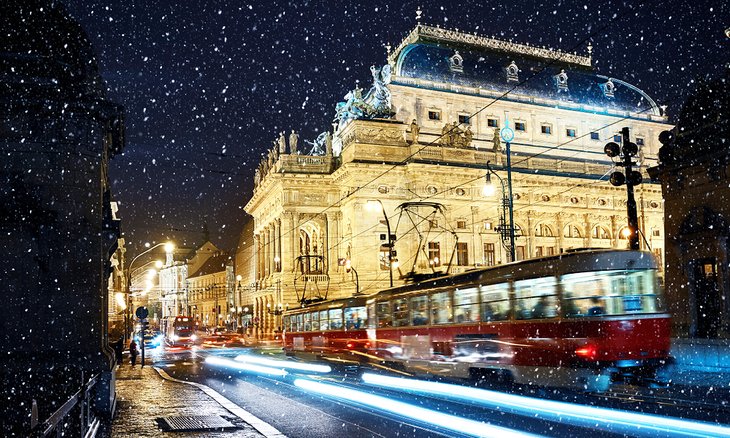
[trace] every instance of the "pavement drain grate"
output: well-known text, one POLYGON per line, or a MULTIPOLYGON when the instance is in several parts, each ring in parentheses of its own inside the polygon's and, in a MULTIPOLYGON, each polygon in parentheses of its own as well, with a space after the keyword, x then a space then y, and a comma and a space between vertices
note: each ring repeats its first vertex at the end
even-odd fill
POLYGON ((221 417, 216 415, 210 415, 206 416, 187 416, 165 417, 156 418, 161 428, 166 431, 196 431, 238 429, 235 425, 221 417))

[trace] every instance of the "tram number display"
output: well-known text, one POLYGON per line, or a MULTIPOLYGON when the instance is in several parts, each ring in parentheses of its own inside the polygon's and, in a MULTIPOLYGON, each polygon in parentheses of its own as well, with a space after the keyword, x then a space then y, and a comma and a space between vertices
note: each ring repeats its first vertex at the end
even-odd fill
POLYGON ((624 312, 638 312, 642 310, 642 304, 640 296, 624 296, 623 298, 624 312))

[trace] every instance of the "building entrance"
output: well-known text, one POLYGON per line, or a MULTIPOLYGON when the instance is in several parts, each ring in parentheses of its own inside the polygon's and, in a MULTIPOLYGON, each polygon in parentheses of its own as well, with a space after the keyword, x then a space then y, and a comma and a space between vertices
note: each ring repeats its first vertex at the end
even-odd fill
POLYGON ((718 336, 721 320, 721 302, 717 263, 716 258, 712 258, 698 259, 694 261, 694 270, 693 293, 695 298, 694 321, 695 332, 693 336, 701 338, 714 338, 718 336))

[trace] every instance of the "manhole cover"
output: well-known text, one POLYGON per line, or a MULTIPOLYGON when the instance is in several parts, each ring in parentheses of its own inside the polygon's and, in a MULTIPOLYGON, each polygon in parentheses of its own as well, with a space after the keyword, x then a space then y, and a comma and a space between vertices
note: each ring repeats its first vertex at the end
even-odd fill
POLYGON ((157 418, 157 422, 162 429, 166 431, 195 431, 216 430, 235 429, 238 427, 221 417, 216 415, 208 416, 187 416, 165 417, 157 418))

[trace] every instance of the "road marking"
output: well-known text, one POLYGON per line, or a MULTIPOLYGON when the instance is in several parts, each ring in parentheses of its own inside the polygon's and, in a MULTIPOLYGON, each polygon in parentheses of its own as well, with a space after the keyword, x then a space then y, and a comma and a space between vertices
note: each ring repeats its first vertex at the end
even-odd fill
POLYGON ((154 367, 160 376, 169 381, 188 384, 199 388, 226 409, 251 426, 267 438, 288 438, 284 434, 277 430, 276 428, 243 409, 213 389, 203 384, 180 380, 172 377, 159 367, 154 367))

